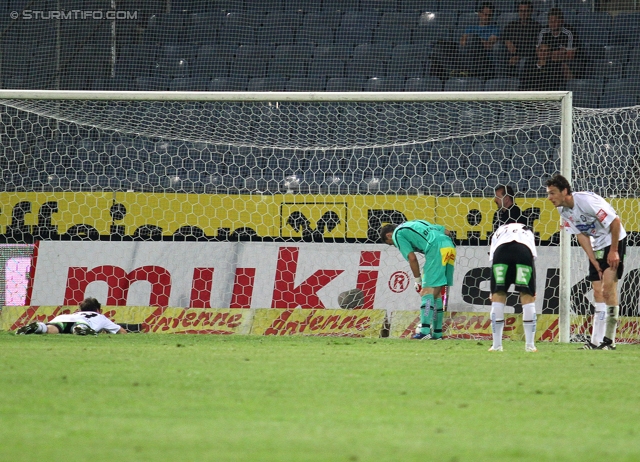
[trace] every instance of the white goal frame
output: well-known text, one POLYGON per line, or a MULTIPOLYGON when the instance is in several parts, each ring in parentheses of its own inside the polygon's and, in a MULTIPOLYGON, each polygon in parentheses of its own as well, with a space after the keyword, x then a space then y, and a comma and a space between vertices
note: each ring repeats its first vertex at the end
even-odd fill
MULTIPOLYGON (((108 91, 23 90, 0 90, 0 100, 56 100, 115 101, 180 102, 331 102, 389 102, 504 101, 557 101, 561 103, 560 164, 561 175, 572 180, 572 132, 573 114, 572 93, 567 91, 545 92, 226 92, 108 91)), ((560 239, 559 341, 563 343, 570 342, 570 325, 571 303, 570 264, 571 240, 568 233, 560 232, 560 239)))

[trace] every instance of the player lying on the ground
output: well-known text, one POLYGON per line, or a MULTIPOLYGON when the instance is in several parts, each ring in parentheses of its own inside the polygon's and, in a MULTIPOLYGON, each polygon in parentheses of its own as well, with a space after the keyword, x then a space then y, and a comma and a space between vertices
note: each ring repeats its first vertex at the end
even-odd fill
POLYGON ((105 332, 113 334, 127 334, 126 330, 113 322, 101 313, 101 304, 94 298, 86 298, 79 306, 79 311, 71 314, 67 314, 59 315, 47 323, 39 322, 34 322, 20 328, 16 331, 16 335, 41 334, 64 334, 87 335, 96 335, 101 332, 105 332))
POLYGON ((503 351, 502 338, 504 326, 504 311, 509 287, 513 284, 519 293, 523 311, 523 325, 525 333, 525 352, 536 352, 535 342, 536 320, 535 302, 536 284, 534 260, 537 256, 534 233, 525 225, 517 223, 501 225, 492 237, 489 258, 491 265, 491 319, 493 338, 493 343, 489 351, 503 351))

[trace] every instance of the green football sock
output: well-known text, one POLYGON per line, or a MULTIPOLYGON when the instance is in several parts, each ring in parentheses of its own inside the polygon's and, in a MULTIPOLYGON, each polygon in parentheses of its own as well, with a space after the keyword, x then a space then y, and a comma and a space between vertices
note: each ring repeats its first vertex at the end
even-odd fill
POLYGON ((438 338, 442 338, 442 332, 444 314, 442 298, 436 298, 435 303, 436 315, 433 324, 433 332, 432 337, 437 339, 438 338))
POLYGON ((421 327, 420 332, 423 334, 431 334, 431 326, 433 319, 434 296, 430 294, 426 295, 422 296, 422 301, 420 317, 421 319, 421 327))

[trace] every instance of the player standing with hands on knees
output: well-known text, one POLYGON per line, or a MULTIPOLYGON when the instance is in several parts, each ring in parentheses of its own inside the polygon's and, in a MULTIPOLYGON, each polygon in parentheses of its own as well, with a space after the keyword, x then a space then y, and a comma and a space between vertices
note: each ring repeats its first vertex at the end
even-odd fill
POLYGON ((492 236, 490 248, 492 302, 490 315, 492 327, 493 343, 489 351, 503 351, 502 338, 504 326, 504 311, 509 287, 513 284, 519 293, 523 311, 523 325, 525 333, 525 352, 536 352, 535 342, 536 320, 535 302, 536 286, 535 268, 534 261, 537 256, 534 233, 528 226, 517 223, 501 225, 492 236))
POLYGON ((623 263, 626 247, 626 232, 614 208, 600 196, 591 192, 572 192, 570 182, 562 175, 557 175, 546 181, 548 198, 560 212, 563 229, 577 237, 578 242, 587 255, 589 262, 589 279, 592 283, 595 303, 595 313, 593 319, 591 342, 584 343, 583 349, 615 350, 615 339, 619 310, 617 283, 623 272, 624 267, 623 263))
POLYGON ((384 243, 395 246, 409 263, 412 272, 415 279, 415 287, 421 298, 420 316, 421 322, 420 331, 411 338, 420 340, 425 339, 442 340, 442 329, 444 314, 442 295, 442 289, 447 286, 452 286, 456 252, 455 245, 448 231, 443 226, 432 224, 424 220, 411 220, 400 225, 388 224, 381 228, 381 238, 384 243), (422 273, 416 256, 416 252, 424 255, 425 259, 422 273))

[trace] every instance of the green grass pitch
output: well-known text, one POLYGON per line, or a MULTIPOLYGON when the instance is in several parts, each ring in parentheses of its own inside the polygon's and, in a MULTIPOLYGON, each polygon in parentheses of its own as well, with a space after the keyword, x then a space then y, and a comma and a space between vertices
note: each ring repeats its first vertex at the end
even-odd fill
POLYGON ((523 343, 506 341, 503 353, 488 353, 489 342, 292 337, 143 335, 85 337, 67 336, 17 336, 0 332, 0 460, 13 461, 453 461, 640 461, 640 345, 620 345, 617 351, 580 351, 576 345, 540 343, 538 353, 525 353, 523 343))

